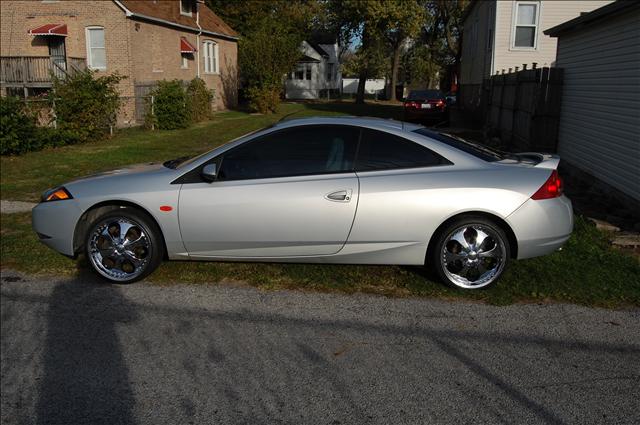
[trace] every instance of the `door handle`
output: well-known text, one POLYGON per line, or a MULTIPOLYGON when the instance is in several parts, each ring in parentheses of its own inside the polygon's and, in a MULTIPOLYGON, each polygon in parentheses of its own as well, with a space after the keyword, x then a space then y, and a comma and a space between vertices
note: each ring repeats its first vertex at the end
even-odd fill
POLYGON ((328 194, 324 197, 328 200, 336 202, 349 202, 351 199, 352 194, 352 190, 350 189, 345 189, 343 190, 336 191, 328 194))

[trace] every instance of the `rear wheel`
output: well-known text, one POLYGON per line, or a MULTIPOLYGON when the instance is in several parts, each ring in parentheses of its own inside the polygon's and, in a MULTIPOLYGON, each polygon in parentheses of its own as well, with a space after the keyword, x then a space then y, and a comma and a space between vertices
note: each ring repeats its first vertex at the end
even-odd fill
POLYGON ((449 225, 440 232, 430 254, 430 261, 441 280, 453 287, 464 289, 475 289, 486 288, 496 283, 503 272, 510 256, 510 249, 507 236, 501 228, 491 221, 483 217, 467 216, 459 219, 449 225))
POLYGON ((114 283, 130 283, 144 278, 156 269, 163 259, 163 246, 160 231, 157 225, 143 213, 130 208, 120 208, 101 215, 90 225, 85 241, 85 252, 88 260, 95 272, 102 277, 114 283))

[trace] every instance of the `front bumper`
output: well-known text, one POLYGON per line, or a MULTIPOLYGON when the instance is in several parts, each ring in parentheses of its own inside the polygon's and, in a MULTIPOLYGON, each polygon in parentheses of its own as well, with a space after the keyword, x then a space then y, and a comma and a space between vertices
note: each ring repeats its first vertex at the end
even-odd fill
POLYGON ((563 195, 559 197, 545 200, 528 200, 514 212, 505 219, 514 231, 518 244, 518 259, 529 258, 549 254, 562 247, 569 238, 573 229, 574 219, 571 201, 563 195))
POLYGON ((67 256, 74 256, 75 254, 73 245, 74 233, 76 225, 82 213, 82 211, 74 199, 41 203, 35 206, 32 210, 32 228, 38 235, 41 242, 51 248, 67 256))

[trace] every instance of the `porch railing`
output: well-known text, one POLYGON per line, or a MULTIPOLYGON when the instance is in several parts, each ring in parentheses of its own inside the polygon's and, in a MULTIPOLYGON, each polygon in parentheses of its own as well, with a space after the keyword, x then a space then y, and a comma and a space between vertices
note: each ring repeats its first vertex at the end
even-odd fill
POLYGON ((4 56, 0 58, 0 83, 7 85, 43 86, 51 84, 51 75, 61 78, 68 74, 86 69, 86 59, 74 57, 59 58, 48 56, 39 57, 33 56, 4 56))

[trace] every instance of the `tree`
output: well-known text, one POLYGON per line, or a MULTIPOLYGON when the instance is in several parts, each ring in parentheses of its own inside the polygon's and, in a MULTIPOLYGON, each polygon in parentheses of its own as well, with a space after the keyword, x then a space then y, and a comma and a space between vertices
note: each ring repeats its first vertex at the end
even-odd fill
POLYGON ((241 84, 250 100, 251 107, 264 113, 277 110, 284 75, 289 73, 301 55, 300 45, 310 31, 320 3, 315 0, 274 0, 270 1, 252 0, 206 0, 207 4, 233 28, 240 33, 238 58, 241 84))
POLYGON ((301 55, 299 47, 302 40, 299 35, 290 33, 275 21, 265 19, 257 24, 250 37, 244 38, 240 41, 239 50, 239 58, 241 74, 250 102, 251 108, 262 113, 276 112, 282 88, 283 76, 293 68, 301 55))
MULTIPOLYGON (((345 39, 355 35, 360 37, 361 43, 357 51, 359 76, 358 92, 356 98, 356 103, 363 103, 366 80, 379 69, 378 59, 383 55, 391 54, 390 71, 393 88, 397 83, 397 78, 401 51, 406 40, 418 34, 425 18, 424 9, 416 0, 342 0, 330 0, 328 4, 329 14, 345 39)), ((395 100, 395 88, 390 96, 395 100)))
POLYGON ((424 5, 427 14, 434 18, 430 21, 426 21, 423 30, 423 38, 426 43, 439 51, 437 55, 443 60, 457 65, 460 60, 461 48, 462 23, 461 19, 465 8, 469 5, 469 0, 425 0, 424 5))
POLYGON ((418 35, 426 17, 424 8, 419 4, 417 0, 397 0, 395 1, 386 1, 379 3, 377 10, 378 18, 383 27, 382 32, 391 52, 391 89, 390 100, 396 100, 396 92, 395 88, 398 80, 398 70, 400 63, 401 50, 408 39, 418 35))

